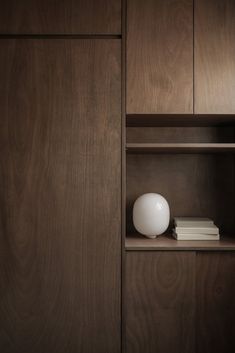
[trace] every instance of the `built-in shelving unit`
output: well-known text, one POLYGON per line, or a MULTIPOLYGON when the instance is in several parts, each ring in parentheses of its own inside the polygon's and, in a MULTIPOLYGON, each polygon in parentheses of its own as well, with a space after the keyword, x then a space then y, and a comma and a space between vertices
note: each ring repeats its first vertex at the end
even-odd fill
POLYGON ((209 241, 181 241, 183 240, 178 241, 173 238, 170 234, 157 237, 156 239, 149 239, 145 237, 138 234, 131 234, 126 236, 125 247, 127 251, 140 251, 142 250, 146 251, 169 250, 202 251, 212 250, 213 251, 228 251, 235 250, 235 238, 230 237, 226 236, 222 236, 221 240, 209 241))
POLYGON ((234 318, 235 278, 234 274, 235 264, 235 96, 234 88, 235 82, 235 8, 233 0, 145 1, 127 0, 126 51, 126 100, 125 104, 126 126, 123 147, 125 153, 124 170, 125 233, 124 274, 124 322, 125 353, 147 352, 181 353, 196 352, 218 353, 235 351, 234 318), (137 198, 146 193, 158 193, 167 199, 170 209, 170 224, 165 234, 152 240, 138 233, 133 224, 133 207, 137 198), (173 238, 174 217, 206 217, 212 219, 219 229, 220 240, 183 241, 173 238))

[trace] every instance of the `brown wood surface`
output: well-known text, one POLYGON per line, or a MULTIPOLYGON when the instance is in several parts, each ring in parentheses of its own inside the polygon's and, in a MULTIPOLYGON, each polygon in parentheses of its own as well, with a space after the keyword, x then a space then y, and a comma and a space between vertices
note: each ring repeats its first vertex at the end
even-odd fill
POLYGON ((198 127, 207 126, 235 126, 235 115, 227 114, 222 114, 224 115, 218 114, 213 115, 207 114, 128 114, 126 118, 126 125, 130 127, 150 127, 155 126, 159 127, 166 126, 173 126, 177 127, 186 126, 198 127))
MULTIPOLYGON (((133 205, 136 199, 144 193, 153 192, 163 195, 168 201, 172 218, 177 216, 194 217, 207 217, 212 218, 222 234, 234 236, 235 223, 234 210, 235 188, 234 182, 235 178, 234 161, 234 154, 200 154, 174 154, 127 154, 127 233, 131 233, 135 232, 132 220, 132 215, 133 205)), ((169 228, 172 229, 172 222, 169 228)))
POLYGON ((235 143, 127 143, 126 145, 127 153, 174 153, 172 154, 183 153, 187 154, 190 153, 235 153, 235 143))
POLYGON ((0 34, 121 34, 121 0, 33 0, 0 0, 0 34))
POLYGON ((195 113, 224 114, 235 114, 235 19, 235 0, 196 0, 195 3, 195 113))
POLYGON ((207 251, 235 251, 235 237, 228 237, 221 235, 221 238, 218 242, 217 240, 211 241, 181 241, 183 240, 178 241, 173 238, 172 234, 168 234, 160 236, 155 239, 148 239, 142 235, 133 233, 134 234, 128 234, 126 238, 125 245, 127 251, 135 251, 148 250, 152 251, 154 250, 158 251, 165 250, 169 251, 170 250, 174 251, 179 250, 183 250, 187 251, 189 250, 196 251, 194 250, 207 251))
POLYGON ((197 301, 197 353, 230 353, 235 351, 235 305, 234 301, 235 293, 235 253, 197 253, 197 287, 196 291, 197 301))
POLYGON ((0 184, 0 352, 5 353, 89 353, 120 352, 120 324, 121 228, 121 135, 121 105, 120 40, 15 40, 4 40, 0 42, 0 139, 1 159, 0 184))
POLYGON ((199 144, 201 147, 201 144, 218 144, 218 148, 222 143, 224 144, 231 143, 235 143, 235 131, 234 127, 230 126, 216 126, 190 127, 192 126, 178 127, 167 126, 163 127, 128 127, 126 132, 127 138, 127 143, 158 143, 163 144, 163 143, 168 145, 174 143, 176 148, 180 144, 199 144))
POLYGON ((121 305, 122 314, 121 323, 121 333, 122 337, 121 342, 122 343, 121 352, 125 353, 125 319, 126 315, 125 306, 125 279, 124 281, 125 275, 125 248, 126 226, 126 0, 122 0, 122 46, 121 50, 122 54, 122 63, 121 61, 122 73, 122 208, 122 217, 121 221, 122 227, 122 252, 121 256, 122 270, 122 283, 121 288, 122 292, 121 305))
POLYGON ((195 252, 128 252, 126 260, 126 353, 192 353, 195 351, 195 331, 194 327, 195 313, 195 252))
POLYGON ((127 5, 127 113, 131 114, 138 113, 193 113, 193 0, 167 0, 163 1, 159 0, 128 0, 127 5))

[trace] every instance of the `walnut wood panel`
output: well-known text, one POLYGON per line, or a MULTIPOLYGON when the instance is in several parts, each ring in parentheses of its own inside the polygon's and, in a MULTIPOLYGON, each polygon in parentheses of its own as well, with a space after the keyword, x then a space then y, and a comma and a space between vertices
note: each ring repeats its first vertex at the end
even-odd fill
POLYGON ((126 148, 128 153, 168 153, 184 153, 182 154, 193 153, 235 153, 235 144, 231 143, 127 143, 126 148))
POLYGON ((121 199, 121 176, 120 163, 121 159, 120 40, 20 40, 0 41, 0 134, 1 156, 0 193, 0 351, 6 353, 79 353, 120 352, 120 311, 121 199))
POLYGON ((171 218, 182 215, 192 217, 207 217, 212 218, 220 229, 222 235, 226 234, 234 236, 235 219, 234 214, 234 205, 235 191, 234 158, 233 154, 145 154, 127 154, 127 232, 131 233, 135 232, 132 220, 132 212, 134 201, 142 194, 149 192, 154 192, 162 194, 169 202, 171 214, 171 218))
POLYGON ((219 353, 221 352, 226 353, 235 352, 235 318, 234 314, 235 310, 235 305, 234 301, 235 293, 235 278, 234 274, 235 264, 235 253, 197 253, 197 287, 196 291, 197 297, 197 353, 219 353))
POLYGON ((121 34, 121 0, 55 0, 51 1, 45 0, 0 0, 0 33, 3 34, 121 34))
POLYGON ((193 113, 193 0, 168 0, 164 1, 158 0, 127 0, 127 110, 128 114, 141 113, 193 113))
POLYGON ((157 352, 162 353, 193 353, 195 350, 195 332, 194 328, 195 310, 195 252, 128 252, 126 258, 126 353, 153 353, 157 352))
POLYGON ((235 114, 235 22, 235 0, 196 0, 195 3, 195 113, 225 114, 235 114))

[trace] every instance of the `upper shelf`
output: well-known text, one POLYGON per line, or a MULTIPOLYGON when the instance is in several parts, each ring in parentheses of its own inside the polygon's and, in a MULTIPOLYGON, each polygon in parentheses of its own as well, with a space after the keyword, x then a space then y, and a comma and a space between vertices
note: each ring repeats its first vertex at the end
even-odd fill
POLYGON ((235 153, 235 143, 127 143, 126 146, 127 153, 235 153))
POLYGON ((211 115, 181 114, 128 114, 126 117, 126 123, 127 127, 140 127, 157 126, 155 127, 162 126, 173 126, 171 127, 177 126, 181 127, 186 126, 224 126, 235 125, 235 114, 221 115, 211 115))
POLYGON ((171 235, 160 236, 155 239, 149 239, 145 237, 138 234, 134 234, 132 235, 128 235, 125 241, 125 247, 127 251, 138 251, 142 250, 146 251, 167 250, 181 250, 188 251, 192 250, 193 251, 197 250, 202 251, 222 251, 229 250, 235 251, 235 238, 221 236, 221 240, 209 241, 178 241, 174 239, 171 235))

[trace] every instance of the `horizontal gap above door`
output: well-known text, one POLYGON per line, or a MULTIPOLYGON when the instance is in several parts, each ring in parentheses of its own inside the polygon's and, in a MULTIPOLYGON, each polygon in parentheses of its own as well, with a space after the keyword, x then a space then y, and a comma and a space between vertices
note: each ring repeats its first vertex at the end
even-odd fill
POLYGON ((77 34, 0 34, 0 39, 121 39, 122 37, 121 35, 117 34, 83 34, 85 35, 77 34))

